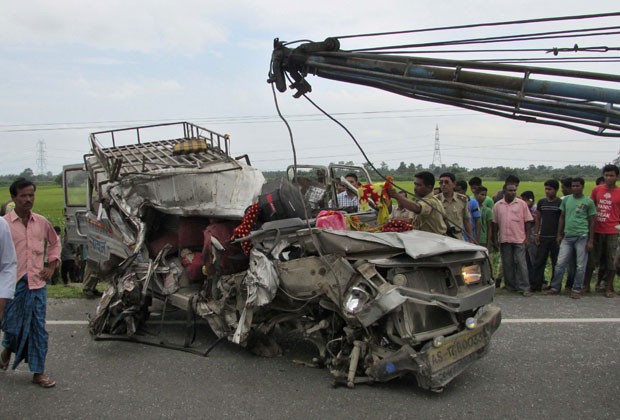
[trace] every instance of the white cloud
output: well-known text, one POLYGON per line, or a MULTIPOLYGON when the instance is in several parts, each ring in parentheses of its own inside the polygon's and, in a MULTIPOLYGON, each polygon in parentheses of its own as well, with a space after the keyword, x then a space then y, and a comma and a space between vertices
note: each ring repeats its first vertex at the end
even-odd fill
POLYGON ((116 100, 129 98, 142 95, 152 95, 180 91, 183 89, 180 83, 174 80, 159 80, 147 79, 135 81, 101 80, 88 80, 82 77, 75 82, 78 89, 84 94, 97 99, 112 99, 116 100))
MULTIPOLYGON (((88 132, 113 127, 120 121, 154 121, 172 119, 207 121, 211 118, 233 117, 206 127, 232 134, 235 154, 248 153, 261 167, 280 168, 289 163, 291 154, 287 130, 281 122, 244 121, 244 116, 275 116, 271 87, 265 82, 273 38, 322 40, 328 36, 410 29, 547 16, 591 13, 617 8, 617 0, 599 0, 594 11, 591 3, 527 0, 516 2, 462 1, 360 0, 354 3, 318 0, 311 3, 269 0, 175 0, 30 0, 24 1, 0 0, 0 113, 5 124, 24 124, 24 128, 42 123, 69 124, 87 120, 83 130, 0 132, 2 148, 9 160, 21 155, 25 139, 34 142, 42 137, 53 146, 78 150, 64 163, 71 163, 87 150, 88 132)), ((601 152, 616 155, 616 142, 579 134, 567 130, 509 121, 453 108, 438 109, 438 105, 412 100, 377 90, 309 76, 314 92, 309 96, 330 113, 396 110, 409 109, 412 113, 398 118, 365 114, 343 117, 343 122, 378 160, 431 163, 435 124, 439 123, 444 160, 470 167, 497 164, 521 166, 544 159, 558 165, 580 159, 584 162, 597 161, 601 152), (580 151, 592 147, 593 153, 565 154, 569 144, 544 144, 555 139, 584 138, 580 151), (495 145, 522 141, 528 148, 502 148, 495 145), (536 152, 557 147, 557 152, 536 152), (381 152, 383 141, 391 146, 381 152)), ((343 130, 324 117, 316 116, 310 121, 292 121, 297 148, 306 157, 348 154, 358 162, 360 154, 343 130)), ((380 44, 384 45, 497 34, 494 28, 443 33, 413 34, 406 37, 344 39, 343 49, 380 44)), ((293 100, 291 91, 277 95, 284 115, 315 114, 319 113, 303 99, 293 100)), ((598 71, 617 74, 615 64, 605 63, 598 71)), ((502 34, 521 32, 523 27, 502 28, 502 34)))
POLYGON ((105 57, 101 56, 99 57, 87 57, 75 59, 74 62, 80 64, 85 64, 107 66, 111 66, 129 64, 130 62, 123 60, 111 57, 105 57))
MULTIPOLYGON (((488 1, 474 0, 456 6, 453 2, 436 2, 431 7, 425 2, 391 0, 377 1, 361 0, 355 3, 318 0, 312 3, 275 0, 232 0, 225 2, 218 0, 115 0, 95 1, 73 0, 32 0, 24 2, 2 0, 0 19, 0 44, 9 45, 32 44, 41 46, 60 44, 83 45, 103 50, 134 51, 146 53, 175 51, 184 54, 195 54, 210 45, 222 44, 234 36, 250 38, 268 33, 268 38, 261 38, 259 46, 278 36, 288 40, 306 37, 320 40, 328 36, 429 27, 436 25, 439 20, 442 25, 481 21, 480 8, 488 5, 488 1)), ((494 18, 512 19, 519 16, 531 16, 530 7, 540 14, 545 13, 538 1, 528 0, 515 4, 506 2, 496 12, 494 18)), ((358 43, 354 38, 345 42, 351 48, 358 43)), ((417 39, 423 39, 429 35, 418 34, 417 39)))
POLYGON ((158 51, 173 51, 190 54, 200 51, 206 44, 223 42, 227 38, 229 30, 221 21, 219 16, 223 1, 195 0, 174 2, 142 0, 132 1, 115 0, 97 1, 65 0, 36 0, 25 2, 4 1, 0 18, 0 43, 5 45, 16 44, 31 44, 40 45, 69 44, 84 45, 104 50, 133 51, 148 53, 158 51))

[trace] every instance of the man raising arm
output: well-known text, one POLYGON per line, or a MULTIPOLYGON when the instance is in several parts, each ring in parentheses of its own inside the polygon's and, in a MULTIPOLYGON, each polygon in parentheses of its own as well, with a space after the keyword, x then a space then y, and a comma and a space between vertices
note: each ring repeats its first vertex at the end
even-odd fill
POLYGON ((441 202, 433 195, 433 191, 435 180, 434 175, 429 172, 421 172, 414 175, 414 194, 418 201, 413 201, 401 195, 392 187, 388 190, 390 197, 395 199, 400 207, 406 209, 413 211, 416 215, 413 223, 414 229, 445 235, 447 231, 446 225, 443 219, 443 210, 441 202))

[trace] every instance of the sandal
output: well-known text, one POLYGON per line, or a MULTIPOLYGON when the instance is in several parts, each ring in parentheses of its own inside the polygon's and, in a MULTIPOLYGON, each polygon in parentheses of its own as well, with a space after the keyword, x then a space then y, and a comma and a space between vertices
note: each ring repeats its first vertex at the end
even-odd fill
POLYGON ((0 370, 6 371, 8 369, 10 362, 10 353, 8 359, 4 359, 5 351, 4 349, 0 354, 0 370))
POLYGON ((606 291, 605 293, 605 297, 609 298, 613 298, 614 296, 614 292, 612 291, 606 291))
POLYGON ((38 385, 43 388, 50 388, 55 386, 56 382, 54 381, 48 376, 44 374, 41 374, 37 377, 33 377, 32 381, 33 383, 38 385))

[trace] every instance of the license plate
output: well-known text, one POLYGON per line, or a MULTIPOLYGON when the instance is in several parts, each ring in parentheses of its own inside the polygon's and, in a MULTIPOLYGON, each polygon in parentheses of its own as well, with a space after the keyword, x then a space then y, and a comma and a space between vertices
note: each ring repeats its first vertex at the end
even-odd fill
POLYGON ((429 350, 427 354, 429 363, 433 372, 441 369, 484 347, 487 343, 487 339, 483 328, 479 328, 457 337, 452 340, 448 339, 441 347, 429 350))

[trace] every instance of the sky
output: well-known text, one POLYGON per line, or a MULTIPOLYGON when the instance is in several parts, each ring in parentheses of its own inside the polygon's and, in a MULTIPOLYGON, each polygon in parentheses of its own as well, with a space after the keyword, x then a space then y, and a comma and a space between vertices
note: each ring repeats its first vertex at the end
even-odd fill
MULTIPOLYGON (((612 12, 619 7, 617 1, 599 0, 595 2, 475 0, 461 1, 399 0, 339 2, 317 0, 313 2, 178 0, 117 0, 95 1, 71 0, 0 0, 0 174, 17 174, 28 168, 59 173, 63 165, 81 162, 88 151, 90 132, 163 122, 188 121, 231 137, 232 155, 248 154, 253 165, 263 170, 282 170, 294 160, 288 130, 277 115, 271 86, 266 82, 274 38, 289 41, 304 39, 321 40, 330 36, 402 30, 486 22, 612 12)), ((400 162, 428 165, 433 161, 435 134, 438 127, 442 163, 464 167, 549 165, 557 168, 572 164, 592 164, 600 166, 618 157, 620 139, 593 136, 569 130, 526 123, 410 99, 379 90, 308 76, 313 89, 310 98, 344 124, 354 134, 373 163, 397 167, 400 162)), ((277 96, 278 105, 290 124, 299 163, 319 164, 342 161, 363 162, 364 158, 346 133, 303 99, 293 99, 291 90, 277 96)), ((594 25, 620 25, 620 17, 602 21, 494 29, 483 28, 445 33, 432 32, 408 35, 405 42, 421 42, 594 25)), ((618 37, 554 40, 519 47, 566 47, 574 44, 618 46, 618 37)), ((405 37, 344 39, 342 49, 399 44, 405 37)), ((620 62, 564 64, 560 67, 617 74, 620 62)))

